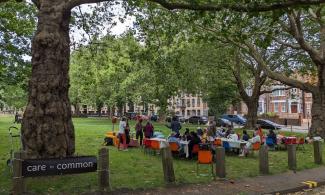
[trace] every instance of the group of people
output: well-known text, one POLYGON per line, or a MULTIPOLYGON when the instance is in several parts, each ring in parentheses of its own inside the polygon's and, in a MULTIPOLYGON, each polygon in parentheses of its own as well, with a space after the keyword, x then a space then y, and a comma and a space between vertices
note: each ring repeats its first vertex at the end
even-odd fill
MULTIPOLYGON (((190 158, 192 157, 192 150, 194 145, 202 143, 212 144, 216 138, 226 138, 230 140, 236 141, 241 140, 246 141, 246 145, 242 148, 242 153, 239 155, 247 155, 249 151, 254 143, 259 142, 262 144, 263 138, 264 137, 262 129, 260 127, 255 129, 252 138, 249 135, 246 130, 243 130, 242 137, 237 133, 234 130, 232 126, 223 127, 217 129, 215 121, 210 121, 208 127, 204 129, 198 127, 196 132, 190 131, 187 127, 185 131, 181 136, 180 131, 182 127, 181 123, 178 121, 176 117, 173 117, 171 123, 167 127, 171 129, 171 133, 167 140, 169 142, 176 142, 182 150, 181 140, 188 142, 188 146, 190 158)), ((126 151, 128 147, 130 140, 130 128, 127 119, 123 117, 119 124, 119 133, 118 131, 119 142, 118 149, 126 151)), ((139 119, 135 125, 136 139, 141 146, 143 143, 143 137, 148 138, 152 138, 154 134, 154 128, 153 124, 149 121, 147 121, 146 125, 142 125, 142 119, 139 119)), ((277 137, 273 130, 270 130, 266 138, 265 144, 270 147, 274 147, 277 143, 277 137)))
MULTIPOLYGON (((130 141, 130 127, 128 122, 125 117, 123 117, 119 124, 118 138, 119 138, 118 150, 120 150, 127 151, 128 145, 130 141)), ((140 145, 142 145, 143 137, 143 136, 146 138, 150 138, 153 136, 154 132, 154 128, 153 124, 149 121, 144 126, 142 123, 142 119, 139 119, 135 126, 136 134, 136 138, 137 140, 140 139, 140 145)))

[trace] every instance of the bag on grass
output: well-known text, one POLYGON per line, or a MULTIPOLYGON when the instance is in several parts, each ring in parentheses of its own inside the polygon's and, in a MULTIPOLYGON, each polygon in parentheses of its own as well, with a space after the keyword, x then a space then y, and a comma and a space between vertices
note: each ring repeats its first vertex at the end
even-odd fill
POLYGON ((113 139, 109 137, 106 137, 104 140, 104 145, 108 146, 113 145, 113 139))

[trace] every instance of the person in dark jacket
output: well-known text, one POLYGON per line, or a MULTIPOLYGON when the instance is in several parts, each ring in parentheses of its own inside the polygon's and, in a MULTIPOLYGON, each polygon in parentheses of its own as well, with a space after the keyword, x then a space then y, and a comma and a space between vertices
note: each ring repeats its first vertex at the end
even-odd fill
POLYGON ((137 123, 136 124, 135 128, 136 132, 136 139, 138 140, 140 137, 140 145, 142 145, 143 135, 143 130, 142 119, 139 119, 137 123))
POLYGON ((145 126, 143 131, 144 131, 145 138, 151 138, 153 136, 154 130, 154 126, 148 121, 146 125, 147 126, 145 126))
POLYGON ((186 128, 186 129, 182 137, 182 140, 190 140, 190 132, 189 128, 186 128))
POLYGON ((179 137, 181 128, 182 128, 181 123, 178 121, 176 116, 174 116, 171 123, 170 127, 172 131, 176 133, 176 137, 179 137))
POLYGON ((243 130, 243 134, 242 138, 244 141, 248 141, 250 138, 250 136, 248 135, 246 130, 243 130))
POLYGON ((125 133, 126 137, 126 141, 127 147, 130 142, 130 129, 128 121, 126 122, 125 133))
POLYGON ((192 152, 194 145, 201 143, 201 140, 199 136, 195 132, 191 131, 190 134, 189 141, 190 141, 188 145, 189 149, 189 158, 191 159, 193 157, 192 152))

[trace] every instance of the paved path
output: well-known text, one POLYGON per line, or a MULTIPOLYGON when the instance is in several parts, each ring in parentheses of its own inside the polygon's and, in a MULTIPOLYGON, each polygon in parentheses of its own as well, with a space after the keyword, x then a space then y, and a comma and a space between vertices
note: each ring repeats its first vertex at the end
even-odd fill
POLYGON ((231 181, 227 180, 221 181, 217 181, 207 184, 197 184, 177 186, 172 186, 164 188, 140 191, 141 190, 132 191, 126 190, 116 191, 109 194, 124 195, 163 195, 176 194, 197 195, 201 194, 208 195, 213 195, 220 194, 224 195, 241 194, 275 194, 276 192, 280 192, 280 194, 291 192, 300 191, 304 188, 307 188, 307 185, 300 183, 309 180, 319 182, 317 183, 325 185, 325 167, 318 168, 301 171, 296 173, 292 172, 288 172, 280 174, 275 175, 261 176, 250 178, 246 178, 238 180, 231 181))

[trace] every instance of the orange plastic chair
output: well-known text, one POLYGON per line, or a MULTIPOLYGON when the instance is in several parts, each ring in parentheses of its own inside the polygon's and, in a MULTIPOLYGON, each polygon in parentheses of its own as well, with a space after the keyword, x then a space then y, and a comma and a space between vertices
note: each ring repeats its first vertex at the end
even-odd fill
POLYGON ((197 176, 198 174, 198 170, 199 164, 210 164, 211 166, 211 172, 214 177, 213 168, 213 161, 212 154, 210 150, 199 150, 198 153, 197 170, 197 176))
POLYGON ((261 143, 259 142, 255 142, 257 143, 253 143, 252 147, 253 145, 253 150, 256 151, 260 149, 261 145, 261 143))
POLYGON ((192 152, 192 154, 197 154, 199 150, 199 146, 200 145, 197 144, 193 145, 192 152))
POLYGON ((151 140, 151 148, 155 153, 154 154, 155 154, 157 153, 156 152, 160 150, 160 142, 156 140, 151 140))
POLYGON ((222 146, 222 142, 221 139, 215 139, 213 144, 216 146, 222 146))
POLYGON ((150 153, 151 147, 151 140, 144 138, 143 141, 144 153, 147 154, 145 153, 150 153))
POLYGON ((172 153, 178 153, 179 151, 179 147, 177 143, 175 142, 169 142, 170 149, 172 153))

